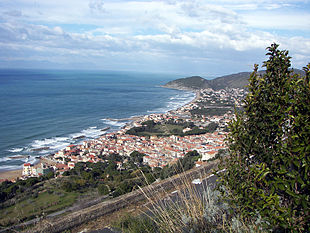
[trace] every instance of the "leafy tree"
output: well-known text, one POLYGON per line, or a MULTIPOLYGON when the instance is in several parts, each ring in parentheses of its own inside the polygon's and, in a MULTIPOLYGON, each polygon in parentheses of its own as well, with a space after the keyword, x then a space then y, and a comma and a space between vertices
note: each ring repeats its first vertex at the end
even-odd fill
POLYGON ((37 177, 30 177, 32 178, 28 178, 26 181, 26 185, 24 186, 28 187, 31 187, 40 181, 39 180, 37 177))
POLYGON ((46 178, 48 180, 54 178, 54 172, 51 171, 47 173, 44 178, 46 178))
POLYGON ((116 153, 112 153, 114 154, 109 155, 108 160, 111 161, 115 161, 113 162, 118 161, 122 161, 123 160, 122 156, 116 153))
POLYGON ((146 127, 147 130, 151 130, 156 124, 153 120, 149 120, 142 123, 142 125, 146 127))
POLYGON ((307 231, 310 226, 310 198, 309 194, 310 174, 309 166, 310 162, 310 91, 309 86, 310 70, 310 64, 304 68, 305 73, 304 77, 294 74, 290 68, 290 58, 286 50, 280 51, 277 44, 272 44, 268 49, 269 58, 262 66, 266 68, 266 72, 262 77, 257 73, 258 65, 255 65, 254 71, 251 75, 249 81, 249 92, 244 101, 244 112, 235 113, 235 119, 228 125, 231 131, 228 138, 230 156, 223 160, 219 170, 225 168, 225 172, 219 173, 219 188, 222 192, 224 198, 231 204, 235 211, 239 211, 244 217, 256 217, 260 216, 271 225, 273 231, 307 231))
POLYGON ((73 188, 72 183, 71 183, 67 181, 65 181, 62 185, 62 189, 63 189, 67 192, 72 192, 73 190, 73 188))
POLYGON ((103 184, 99 184, 97 188, 99 193, 99 194, 104 195, 110 194, 109 193, 110 191, 107 185, 103 184))
POLYGON ((149 173, 147 173, 145 174, 146 184, 150 184, 154 182, 156 179, 154 175, 155 174, 149 173))
POLYGON ((219 124, 214 122, 210 122, 212 123, 208 124, 206 128, 207 132, 213 133, 218 127, 219 124))
POLYGON ((137 151, 133 151, 130 155, 130 160, 137 163, 142 163, 143 161, 143 157, 146 155, 137 151))
POLYGON ((177 174, 181 173, 190 169, 194 167, 195 165, 195 163, 200 157, 199 153, 196 150, 188 152, 183 158, 181 158, 175 163, 169 166, 165 166, 162 170, 159 175, 161 179, 165 179, 174 175, 177 174))

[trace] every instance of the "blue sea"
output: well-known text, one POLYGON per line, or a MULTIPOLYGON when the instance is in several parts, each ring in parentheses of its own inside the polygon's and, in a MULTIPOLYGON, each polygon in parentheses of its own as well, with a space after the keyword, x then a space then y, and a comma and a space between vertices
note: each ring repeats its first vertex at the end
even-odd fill
POLYGON ((194 93, 163 88, 159 86, 182 76, 171 74, 162 74, 131 72, 105 71, 74 71, 28 70, 0 70, 0 171, 18 169, 26 162, 34 163, 37 156, 44 156, 54 153, 70 144, 77 144, 84 140, 97 138, 103 133, 119 130, 127 121, 110 120, 155 113, 163 113, 181 106, 194 99, 194 93), (101 130, 107 127, 111 128, 106 131, 101 130), (37 149, 46 147, 44 150, 36 151, 37 149), (76 139, 80 136, 85 136, 85 138, 76 139))

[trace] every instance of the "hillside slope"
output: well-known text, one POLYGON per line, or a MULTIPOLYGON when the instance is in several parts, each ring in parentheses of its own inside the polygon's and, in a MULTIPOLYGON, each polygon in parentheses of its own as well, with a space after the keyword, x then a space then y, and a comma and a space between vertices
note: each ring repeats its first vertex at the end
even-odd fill
MULTIPOLYGON (((199 76, 193 76, 185 78, 182 78, 171 81, 161 87, 184 90, 194 91, 202 89, 211 88, 215 90, 223 89, 228 88, 243 88, 248 84, 248 80, 250 76, 251 72, 239 72, 241 73, 232 74, 219 77, 216 78, 211 80, 207 80, 199 76)), ((294 73, 302 75, 304 75, 304 71, 298 69, 294 69, 294 73)), ((265 71, 259 71, 260 74, 264 74, 265 71)))
POLYGON ((175 80, 169 82, 162 87, 183 90, 190 90, 190 91, 194 90, 198 90, 202 89, 211 88, 208 83, 208 80, 205 79, 199 76, 191 76, 193 77, 182 78, 175 80))

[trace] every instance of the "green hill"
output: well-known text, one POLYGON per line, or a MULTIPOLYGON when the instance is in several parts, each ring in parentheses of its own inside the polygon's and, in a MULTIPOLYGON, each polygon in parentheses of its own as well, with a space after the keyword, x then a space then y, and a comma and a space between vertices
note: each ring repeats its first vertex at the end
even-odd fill
POLYGON ((207 80, 199 76, 191 76, 193 77, 182 78, 175 80, 169 82, 162 87, 183 90, 198 90, 203 89, 210 88, 210 87, 207 80))
MULTIPOLYGON (((219 77, 216 78, 211 80, 207 80, 199 76, 195 76, 184 78, 177 79, 169 82, 166 84, 162 87, 182 90, 187 90, 194 91, 202 89, 211 88, 215 90, 223 89, 228 88, 243 88, 248 84, 248 80, 250 76, 251 72, 239 72, 241 73, 232 74, 219 77)), ((301 74, 299 75, 304 75, 304 71, 298 69, 294 69, 294 73, 301 74)), ((259 71, 260 74, 262 74, 266 71, 259 71)))

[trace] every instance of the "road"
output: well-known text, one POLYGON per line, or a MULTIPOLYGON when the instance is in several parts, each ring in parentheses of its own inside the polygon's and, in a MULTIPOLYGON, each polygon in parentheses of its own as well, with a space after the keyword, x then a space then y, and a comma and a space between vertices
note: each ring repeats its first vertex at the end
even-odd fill
MULTIPOLYGON (((192 181, 192 185, 195 186, 197 192, 202 193, 207 190, 207 187, 211 189, 212 191, 214 188, 216 183, 217 177, 213 175, 209 175, 209 176, 203 179, 204 180, 197 179, 193 179, 192 181)), ((182 203, 180 195, 180 192, 182 192, 182 196, 187 193, 189 192, 187 191, 183 189, 184 190, 175 190, 170 192, 169 195, 164 197, 164 199, 158 201, 161 203, 164 203, 168 205, 170 204, 168 203, 182 203)), ((104 228, 91 231, 85 231, 83 232, 96 233, 120 233, 120 232, 114 229, 109 227, 104 228)), ((149 202, 144 204, 145 209, 149 210, 144 213, 148 215, 153 215, 152 210, 152 208, 155 206, 149 202)))

